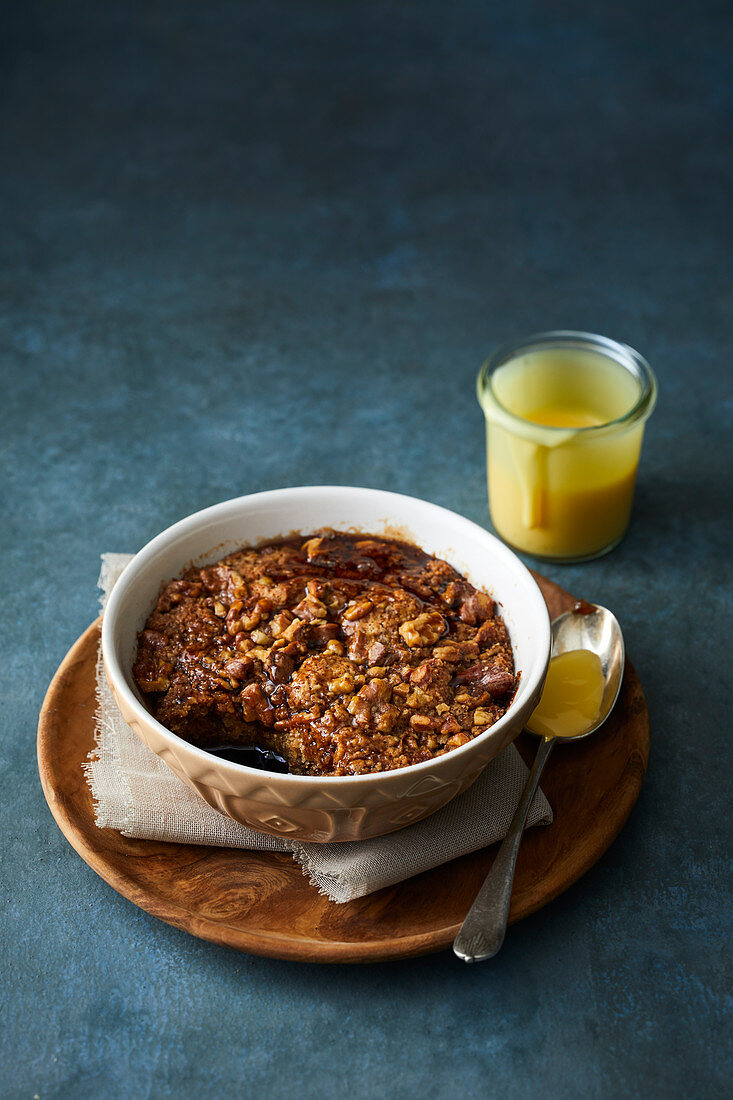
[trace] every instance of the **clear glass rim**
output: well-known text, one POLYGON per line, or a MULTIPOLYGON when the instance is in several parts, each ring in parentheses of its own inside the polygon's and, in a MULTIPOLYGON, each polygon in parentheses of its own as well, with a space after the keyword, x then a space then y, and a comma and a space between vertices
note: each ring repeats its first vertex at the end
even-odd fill
POLYGON ((477 398, 484 412, 488 417, 487 396, 508 420, 526 431, 568 434, 569 428, 536 424, 523 418, 506 407, 500 400, 492 383, 493 374, 509 360, 532 351, 567 349, 593 351, 612 359, 630 372, 640 384, 640 394, 634 405, 621 416, 601 424, 571 429, 573 434, 598 434, 625 427, 648 418, 655 407, 657 396, 657 380, 647 360, 631 347, 601 335, 576 330, 551 330, 504 343, 494 350, 481 367, 477 380, 477 398))

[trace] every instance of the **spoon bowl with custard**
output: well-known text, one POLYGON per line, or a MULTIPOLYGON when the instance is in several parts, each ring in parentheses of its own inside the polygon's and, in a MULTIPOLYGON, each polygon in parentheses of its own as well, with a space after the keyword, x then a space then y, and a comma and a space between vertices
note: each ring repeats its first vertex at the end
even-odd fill
POLYGON ((544 767, 557 740, 572 741, 587 737, 603 724, 615 705, 621 687, 625 661, 625 650, 622 632, 614 615, 605 608, 580 600, 573 609, 553 620, 551 657, 542 695, 525 728, 542 739, 525 787, 508 832, 493 864, 454 942, 453 950, 465 962, 483 961, 492 957, 500 950, 506 931, 516 861, 527 816, 544 767))

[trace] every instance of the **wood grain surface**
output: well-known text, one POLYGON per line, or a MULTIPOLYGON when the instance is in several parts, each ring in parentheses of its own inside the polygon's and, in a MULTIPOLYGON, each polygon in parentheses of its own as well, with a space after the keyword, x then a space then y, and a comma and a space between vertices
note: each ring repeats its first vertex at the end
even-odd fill
MULTIPOLYGON (((94 742, 95 668, 100 629, 99 619, 78 639, 61 664, 49 688, 40 715, 37 746, 40 777, 51 812, 69 842, 94 871, 122 895, 156 917, 206 940, 255 954, 311 962, 365 962, 411 957, 449 947, 492 861, 496 846, 465 856, 405 882, 347 904, 336 905, 318 893, 289 855, 135 840, 95 826, 91 796, 81 768, 94 742)), ((520 850, 509 921, 517 921, 549 902, 584 874, 611 844, 637 800, 647 766, 649 747, 649 718, 640 682, 628 660, 620 696, 613 714, 597 734, 577 744, 557 747, 548 764, 541 783, 556 816, 552 825, 527 830, 520 850)), ((553 618, 573 605, 574 597, 535 573, 553 618)), ((537 742, 525 733, 516 744, 529 760, 537 742)))

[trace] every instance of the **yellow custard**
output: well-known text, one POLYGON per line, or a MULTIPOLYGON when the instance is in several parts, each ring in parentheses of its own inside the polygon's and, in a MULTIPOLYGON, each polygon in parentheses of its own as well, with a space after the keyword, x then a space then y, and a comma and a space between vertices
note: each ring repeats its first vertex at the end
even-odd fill
POLYGON ((524 418, 531 422, 550 427, 579 428, 593 427, 603 423, 596 414, 587 409, 551 406, 546 406, 526 414, 524 418))
POLYGON ((529 730, 544 737, 572 737, 590 728, 600 713, 604 684, 601 661, 596 653, 583 649, 569 651, 552 658, 549 665, 547 677, 540 701, 526 725, 529 730))
POLYGON ((642 395, 641 382, 618 361, 596 351, 569 347, 525 352, 503 362, 479 381, 479 395, 486 417, 489 503, 493 523, 501 538, 520 550, 540 557, 570 559, 592 556, 616 544, 628 526, 646 416, 626 419, 642 395))

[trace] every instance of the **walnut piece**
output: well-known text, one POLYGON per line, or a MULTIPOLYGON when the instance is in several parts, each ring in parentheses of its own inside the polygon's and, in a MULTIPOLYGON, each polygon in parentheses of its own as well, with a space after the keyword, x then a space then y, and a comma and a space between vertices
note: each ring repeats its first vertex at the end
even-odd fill
POLYGON ((445 620, 439 612, 434 611, 420 614, 414 619, 400 625, 399 632, 403 639, 409 647, 414 648, 432 645, 447 630, 445 620))

